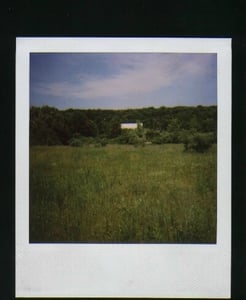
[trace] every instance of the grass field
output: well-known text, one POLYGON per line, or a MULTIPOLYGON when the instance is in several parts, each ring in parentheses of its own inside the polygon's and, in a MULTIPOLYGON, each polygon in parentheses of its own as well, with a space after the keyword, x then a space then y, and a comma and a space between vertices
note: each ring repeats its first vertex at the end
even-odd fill
POLYGON ((45 147, 30 147, 30 242, 48 242, 133 243, 216 243, 216 149, 215 145, 208 153, 193 153, 183 152, 183 145, 165 144, 167 145, 147 145, 143 147, 136 147, 128 145, 108 145, 104 147, 85 146, 81 147, 67 147, 63 146, 45 147))

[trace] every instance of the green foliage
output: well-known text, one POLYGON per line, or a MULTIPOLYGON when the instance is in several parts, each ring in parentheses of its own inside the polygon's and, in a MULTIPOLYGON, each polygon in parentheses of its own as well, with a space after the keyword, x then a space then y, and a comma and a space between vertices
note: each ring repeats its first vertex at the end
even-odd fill
POLYGON ((109 138, 113 138, 118 137, 121 133, 121 129, 119 120, 117 121, 118 120, 113 120, 108 124, 107 128, 106 133, 105 131, 107 137, 109 138))
POLYGON ((182 152, 182 145, 169 144, 164 147, 157 145, 136 148, 131 145, 110 145, 98 148, 87 145, 78 148, 62 146, 56 147, 30 147, 30 242, 92 242, 103 243, 107 242, 126 243, 216 243, 216 147, 205 154, 182 152))
POLYGON ((139 128, 135 129, 123 129, 121 134, 116 140, 118 143, 123 144, 136 145, 134 146, 142 145, 142 146, 144 145, 146 140, 144 131, 142 128, 139 128))
POLYGON ((104 147, 108 144, 108 142, 106 138, 101 138, 99 141, 101 146, 104 147))
POLYGON ((95 147, 105 147, 108 143, 108 139, 102 136, 101 137, 97 137, 97 138, 93 140, 92 145, 93 143, 95 147))
POLYGON ((69 141, 69 145, 73 147, 79 147, 83 145, 82 141, 80 140, 82 139, 77 138, 73 138, 69 141))
POLYGON ((184 144, 185 151, 192 150, 198 152, 204 152, 208 151, 211 147, 213 143, 213 138, 211 134, 203 133, 194 133, 188 136, 187 136, 185 141, 184 144))
POLYGON ((148 130, 146 133, 146 137, 148 141, 150 141, 155 144, 159 144, 176 143, 183 143, 185 142, 188 132, 189 131, 180 129, 174 132, 166 131, 148 130))
POLYGON ((108 142, 107 138, 103 137, 99 137, 95 138, 89 137, 80 136, 79 134, 75 134, 71 140, 69 141, 69 145, 73 147, 79 147, 89 145, 93 145, 98 147, 100 146, 105 147, 108 143, 108 142))
POLYGON ((160 130, 147 129, 146 132, 146 139, 149 141, 153 141, 154 138, 158 138, 160 135, 160 130))
MULTIPOLYGON (((30 108, 30 145, 68 145, 76 133, 80 136, 96 139, 101 136, 105 137, 108 141, 117 140, 121 143, 141 144, 144 140, 158 144, 167 143, 183 143, 184 139, 185 132, 195 131, 201 133, 213 133, 213 142, 216 142, 217 128, 217 107, 213 106, 205 107, 201 106, 193 107, 163 107, 157 108, 151 107, 139 109, 113 110, 87 109, 89 110, 70 109, 63 111, 47 106, 30 108), (120 123, 129 121, 138 122, 138 127, 135 131, 137 136, 128 136, 120 129, 120 123), (143 127, 139 125, 143 122, 143 127)), ((77 140, 74 144, 78 144, 77 140)))
POLYGON ((167 131, 171 132, 175 132, 174 133, 179 131, 181 127, 180 121, 178 119, 174 118, 173 118, 168 125, 167 130, 167 131))
POLYGON ((158 134, 160 135, 156 135, 151 141, 152 143, 157 144, 163 144, 170 143, 172 142, 170 133, 166 131, 163 131, 158 134))

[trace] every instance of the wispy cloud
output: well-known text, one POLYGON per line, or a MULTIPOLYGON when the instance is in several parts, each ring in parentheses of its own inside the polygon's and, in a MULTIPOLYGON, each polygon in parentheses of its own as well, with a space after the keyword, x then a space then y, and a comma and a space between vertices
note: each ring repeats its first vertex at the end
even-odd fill
POLYGON ((209 71, 206 66, 210 57, 203 55, 190 55, 181 54, 164 56, 160 54, 158 55, 134 55, 129 57, 129 55, 121 55, 111 60, 113 69, 115 66, 116 74, 114 72, 98 76, 93 75, 77 74, 81 79, 75 82, 71 81, 64 81, 45 83, 39 82, 34 86, 35 92, 45 95, 74 97, 82 99, 86 98, 91 99, 102 97, 132 96, 150 93, 158 89, 169 86, 189 77, 200 76, 209 71))

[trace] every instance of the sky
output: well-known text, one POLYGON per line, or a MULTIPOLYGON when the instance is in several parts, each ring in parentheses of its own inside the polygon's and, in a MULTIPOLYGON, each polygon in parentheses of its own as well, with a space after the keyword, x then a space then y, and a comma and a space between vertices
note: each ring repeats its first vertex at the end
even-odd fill
POLYGON ((217 105, 217 55, 212 53, 190 53, 186 54, 180 53, 30 53, 30 106, 40 106, 47 105, 61 109, 75 108, 88 109, 118 109, 165 106, 169 107, 178 106, 217 105))

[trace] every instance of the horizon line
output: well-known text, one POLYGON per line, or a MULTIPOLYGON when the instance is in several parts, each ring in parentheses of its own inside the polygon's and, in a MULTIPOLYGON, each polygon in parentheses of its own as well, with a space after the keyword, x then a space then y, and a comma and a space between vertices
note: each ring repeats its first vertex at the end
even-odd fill
POLYGON ((38 106, 36 105, 30 105, 30 108, 34 107, 38 108, 47 107, 54 108, 61 111, 72 110, 116 110, 114 111, 137 109, 143 109, 150 108, 154 109, 167 108, 187 107, 209 107, 216 106, 217 108, 217 104, 205 105, 199 104, 197 105, 184 105, 166 106, 165 105, 159 106, 147 106, 135 107, 117 108, 104 108, 98 107, 89 108, 91 107, 85 108, 73 107, 63 108, 59 108, 55 106, 45 105, 38 106))

